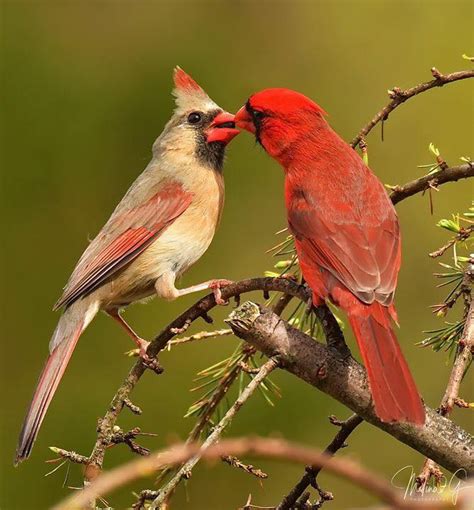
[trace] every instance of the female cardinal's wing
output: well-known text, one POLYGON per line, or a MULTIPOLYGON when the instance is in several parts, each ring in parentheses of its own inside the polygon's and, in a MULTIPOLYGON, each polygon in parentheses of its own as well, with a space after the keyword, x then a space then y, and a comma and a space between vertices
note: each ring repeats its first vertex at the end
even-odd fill
POLYGON ((139 187, 132 188, 119 205, 108 222, 103 229, 87 248, 77 265, 60 299, 53 309, 71 305, 74 301, 98 288, 104 281, 134 259, 148 247, 160 234, 165 229, 188 208, 191 203, 193 194, 184 190, 181 184, 176 181, 165 185, 140 204, 137 199, 139 187))
POLYGON ((287 200, 289 226, 295 236, 299 250, 303 251, 306 259, 313 263, 317 272, 320 266, 329 272, 363 302, 370 303, 375 300, 385 305, 391 304, 396 286, 401 259, 399 225, 395 211, 382 185, 371 172, 364 187, 359 193, 351 189, 346 193, 332 193, 330 189, 303 188, 289 193, 297 199, 287 200))

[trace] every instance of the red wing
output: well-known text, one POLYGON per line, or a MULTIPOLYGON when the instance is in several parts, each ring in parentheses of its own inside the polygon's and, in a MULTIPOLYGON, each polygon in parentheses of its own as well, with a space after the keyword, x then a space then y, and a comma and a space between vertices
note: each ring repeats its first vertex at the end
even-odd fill
POLYGON ((311 260, 314 264, 327 270, 363 302, 370 303, 375 300, 386 305, 391 304, 396 286, 401 257, 399 227, 397 217, 389 200, 384 193, 374 201, 373 196, 365 203, 362 211, 342 206, 337 210, 328 203, 322 203, 321 197, 307 197, 303 207, 297 205, 289 210, 289 225, 297 240, 299 250, 303 250, 307 259, 311 260))
POLYGON ((148 247, 157 237, 166 228, 188 208, 192 200, 193 193, 184 191, 181 185, 177 183, 172 183, 159 191, 142 205, 121 211, 119 207, 102 231, 91 243, 81 258, 70 279, 61 298, 53 308, 57 309, 63 306, 68 306, 78 299, 98 288, 104 281, 134 259, 148 247))

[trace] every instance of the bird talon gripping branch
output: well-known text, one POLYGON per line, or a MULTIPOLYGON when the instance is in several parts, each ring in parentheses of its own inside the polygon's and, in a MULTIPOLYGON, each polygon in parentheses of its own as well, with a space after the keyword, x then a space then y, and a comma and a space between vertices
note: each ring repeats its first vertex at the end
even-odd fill
POLYGON ((221 288, 232 284, 233 282, 231 280, 221 279, 214 279, 209 284, 209 289, 213 290, 214 297, 217 305, 224 306, 228 305, 229 301, 222 298, 221 288))

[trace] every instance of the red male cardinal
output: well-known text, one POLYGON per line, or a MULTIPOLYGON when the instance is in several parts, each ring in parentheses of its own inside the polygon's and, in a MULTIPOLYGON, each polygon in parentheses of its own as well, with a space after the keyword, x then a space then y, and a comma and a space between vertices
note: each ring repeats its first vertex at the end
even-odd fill
POLYGON ((393 331, 391 322, 397 318, 393 300, 401 260, 400 237, 398 218, 383 185, 364 163, 354 150, 333 131, 324 118, 325 111, 304 95, 288 89, 267 89, 251 96, 235 117, 236 125, 253 133, 266 152, 283 166, 285 173, 285 196, 289 227, 294 236, 301 270, 313 293, 313 303, 318 307, 328 298, 347 313, 366 367, 376 413, 383 422, 405 421, 422 425, 425 420, 424 408, 413 379, 393 331))
POLYGON ((146 350, 149 343, 138 337, 119 315, 120 310, 131 303, 156 294, 164 299, 173 299, 188 293, 210 288, 215 289, 216 301, 220 301, 219 286, 226 284, 226 280, 214 280, 180 290, 175 287, 175 280, 203 255, 211 242, 219 222, 224 201, 224 182, 222 172, 225 147, 239 132, 235 128, 233 115, 223 111, 190 76, 177 67, 174 78, 177 108, 153 147, 153 159, 125 195, 106 224, 85 251, 72 274, 62 296, 54 308, 65 308, 50 342, 50 354, 39 381, 22 428, 16 453, 16 464, 28 457, 46 412, 81 334, 99 310, 103 310, 121 323, 140 348, 140 355, 147 361, 146 350))

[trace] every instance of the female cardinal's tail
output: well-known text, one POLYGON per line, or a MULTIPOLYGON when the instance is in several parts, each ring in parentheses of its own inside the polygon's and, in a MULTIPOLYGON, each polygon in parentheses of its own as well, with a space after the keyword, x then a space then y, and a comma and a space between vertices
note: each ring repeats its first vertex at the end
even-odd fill
POLYGON ((413 378, 391 326, 391 316, 388 308, 378 303, 374 303, 369 306, 365 306, 349 313, 349 319, 357 340, 367 372, 374 403, 376 413, 381 420, 385 422, 405 421, 421 425, 425 423, 425 411, 413 378))
POLYGON ((66 368, 78 340, 82 332, 97 312, 98 307, 86 298, 71 305, 61 317, 51 340, 50 345, 50 354, 41 374, 32 400, 22 427, 16 452, 15 465, 28 458, 47 410, 66 368))

